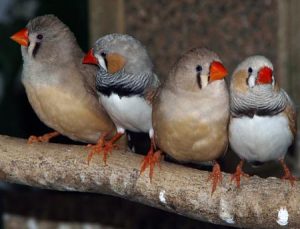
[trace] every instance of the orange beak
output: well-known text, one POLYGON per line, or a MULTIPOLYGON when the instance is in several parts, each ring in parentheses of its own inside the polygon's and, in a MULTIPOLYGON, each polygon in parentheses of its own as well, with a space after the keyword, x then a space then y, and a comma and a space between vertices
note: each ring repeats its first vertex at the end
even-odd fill
POLYGON ((90 49, 83 59, 82 63, 85 64, 93 64, 97 65, 99 64, 97 59, 94 55, 93 49, 90 49))
POLYGON ((28 29, 26 28, 24 28, 22 29, 10 37, 13 40, 19 44, 23 46, 24 46, 28 47, 29 45, 28 29))
POLYGON ((226 77, 228 73, 227 69, 223 66, 223 64, 217 61, 213 61, 210 66, 210 78, 209 82, 215 81, 216 80, 220 80, 226 77))

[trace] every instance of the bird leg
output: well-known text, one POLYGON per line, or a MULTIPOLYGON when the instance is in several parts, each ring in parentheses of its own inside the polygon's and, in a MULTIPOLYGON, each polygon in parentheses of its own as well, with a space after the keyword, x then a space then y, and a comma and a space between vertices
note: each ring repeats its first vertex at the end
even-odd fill
POLYGON ((153 150, 157 148, 156 147, 155 142, 153 138, 151 138, 151 145, 149 150, 147 154, 142 161, 140 171, 140 175, 145 171, 148 166, 149 166, 149 173, 150 181, 152 181, 152 179, 154 171, 155 164, 157 163, 159 164, 161 156, 161 152, 160 150, 156 151, 153 150))
POLYGON ((279 160, 282 166, 284 171, 284 175, 281 179, 289 180, 292 186, 293 186, 295 181, 297 180, 296 177, 293 176, 286 164, 283 159, 281 159, 279 160))
POLYGON ((95 145, 89 144, 88 143, 87 147, 91 148, 90 152, 89 152, 87 160, 89 164, 94 154, 98 154, 103 153, 103 160, 105 165, 107 165, 107 155, 112 152, 113 149, 118 147, 115 144, 115 142, 124 134, 122 133, 118 133, 113 136, 113 138, 108 141, 105 140, 105 139, 108 134, 109 133, 105 133, 101 135, 98 141, 95 145))
POLYGON ((240 187, 241 176, 248 177, 250 176, 244 172, 243 171, 242 169, 244 162, 242 159, 237 166, 236 169, 236 170, 234 174, 232 174, 231 179, 231 181, 235 180, 238 188, 240 187))
POLYGON ((212 180, 212 190, 211 195, 213 194, 216 189, 216 188, 218 184, 218 183, 222 182, 222 174, 220 166, 218 162, 216 161, 214 161, 214 163, 212 171, 208 178, 208 180, 212 180))
POLYGON ((28 139, 27 143, 30 144, 40 142, 49 142, 50 139, 59 135, 61 134, 56 131, 48 133, 47 133, 41 136, 37 136, 31 135, 28 139))

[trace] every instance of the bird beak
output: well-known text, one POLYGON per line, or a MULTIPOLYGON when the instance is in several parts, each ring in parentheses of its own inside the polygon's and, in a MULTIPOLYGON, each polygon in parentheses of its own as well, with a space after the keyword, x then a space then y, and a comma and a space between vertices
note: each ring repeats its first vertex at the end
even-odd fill
POLYGON ((85 64, 92 64, 99 65, 98 59, 94 56, 94 54, 93 49, 90 49, 83 59, 82 63, 85 64))
POLYGON ((258 84, 271 84, 272 82, 272 77, 273 73, 272 69, 271 69, 268 67, 264 67, 259 70, 256 82, 258 84))
POLYGON ((210 78, 209 82, 212 82, 216 80, 220 80, 226 77, 228 73, 227 69, 223 66, 223 64, 217 61, 213 61, 210 66, 210 78))
POLYGON ((26 28, 24 28, 22 29, 10 37, 13 40, 19 44, 23 46, 24 46, 28 47, 29 45, 28 29, 26 28))

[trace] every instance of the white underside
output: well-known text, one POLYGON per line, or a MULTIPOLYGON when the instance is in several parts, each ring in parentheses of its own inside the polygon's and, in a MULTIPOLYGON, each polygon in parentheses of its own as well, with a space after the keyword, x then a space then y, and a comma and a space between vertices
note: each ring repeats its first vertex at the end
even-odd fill
POLYGON ((254 115, 254 118, 245 117, 232 119, 229 128, 229 138, 232 149, 239 155, 241 159, 244 159, 248 161, 258 161, 263 162, 271 160, 276 160, 280 159, 284 157, 287 151, 289 146, 292 144, 293 136, 289 128, 288 120, 286 116, 282 114, 270 117, 265 116, 263 117, 254 115))
POLYGON ((123 133, 126 129, 137 132, 144 132, 151 133, 152 127, 152 108, 146 101, 143 97, 138 96, 134 96, 128 97, 124 96, 120 97, 116 94, 113 93, 109 96, 107 96, 100 94, 100 99, 103 105, 108 113, 115 124, 119 133, 123 133))

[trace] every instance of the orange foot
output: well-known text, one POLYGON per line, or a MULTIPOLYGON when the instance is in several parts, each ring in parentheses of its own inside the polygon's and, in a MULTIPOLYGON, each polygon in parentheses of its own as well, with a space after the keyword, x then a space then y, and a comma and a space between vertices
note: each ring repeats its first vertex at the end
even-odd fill
POLYGON ((140 175, 145 171, 148 166, 149 166, 149 173, 150 181, 152 181, 152 179, 154 171, 155 164, 160 162, 161 155, 161 151, 158 151, 154 152, 154 143, 152 139, 150 149, 147 154, 142 161, 140 171, 140 175))
POLYGON ((282 166, 284 171, 284 175, 281 179, 289 180, 292 186, 294 185, 294 183, 297 179, 298 178, 294 177, 285 163, 283 159, 282 159, 280 160, 279 160, 282 166))
POLYGON ((52 132, 45 134, 41 136, 37 136, 31 135, 28 139, 27 143, 30 144, 40 142, 49 142, 50 139, 59 135, 60 135, 57 131, 53 131, 55 132, 52 132))
POLYGON ((88 143, 87 147, 91 148, 89 152, 87 160, 89 165, 92 158, 95 154, 99 154, 103 153, 103 160, 105 165, 107 165, 107 155, 111 153, 113 149, 117 148, 117 144, 116 146, 115 143, 123 134, 119 133, 116 134, 111 140, 107 141, 105 139, 108 134, 106 133, 104 134, 103 134, 95 145, 89 144, 88 143))
POLYGON ((244 162, 242 159, 238 165, 237 164, 236 170, 234 174, 232 174, 231 179, 231 181, 235 180, 238 188, 240 188, 240 186, 241 176, 248 177, 249 177, 249 175, 243 172, 242 168, 244 163, 244 162))
POLYGON ((212 173, 209 175, 208 180, 212 180, 212 190, 211 195, 213 194, 216 189, 217 185, 222 182, 222 175, 220 165, 219 166, 218 162, 214 162, 214 167, 213 165, 212 173))

